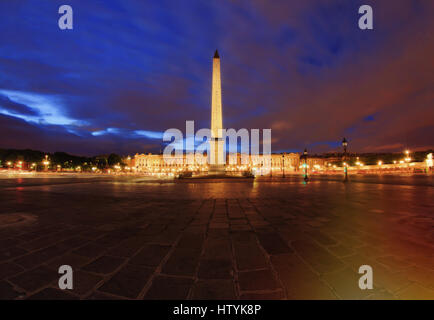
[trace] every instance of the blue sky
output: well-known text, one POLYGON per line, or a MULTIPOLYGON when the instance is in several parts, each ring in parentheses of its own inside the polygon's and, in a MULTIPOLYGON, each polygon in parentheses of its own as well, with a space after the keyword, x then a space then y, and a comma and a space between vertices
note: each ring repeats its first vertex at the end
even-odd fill
POLYGON ((307 147, 314 152, 334 151, 345 134, 350 142, 350 149, 358 151, 399 151, 406 147, 417 148, 432 147, 433 125, 433 61, 434 51, 433 2, 429 0, 365 1, 338 0, 276 1, 141 1, 137 0, 68 1, 74 12, 74 30, 60 30, 57 25, 59 15, 57 10, 65 1, 47 0, 0 1, 0 148, 28 148, 90 155, 114 152, 125 154, 158 151, 162 145, 162 133, 168 128, 178 128, 185 132, 185 120, 194 120, 197 129, 210 126, 211 61, 215 48, 219 49, 221 58, 224 126, 230 128, 272 128, 273 151, 302 150, 307 147), (371 4, 374 10, 374 31, 358 30, 358 9, 361 4, 371 4))

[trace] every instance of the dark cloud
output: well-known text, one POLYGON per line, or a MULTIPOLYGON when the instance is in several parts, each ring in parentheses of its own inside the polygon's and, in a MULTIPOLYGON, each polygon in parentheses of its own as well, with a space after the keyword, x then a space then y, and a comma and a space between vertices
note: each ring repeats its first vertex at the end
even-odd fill
MULTIPOLYGON (((350 149, 361 151, 433 147, 428 138, 433 134, 434 44, 434 4, 430 1, 415 0, 379 1, 372 4, 374 11, 374 31, 362 31, 357 28, 358 6, 366 3, 356 0, 252 1, 168 1, 145 2, 137 0, 93 2, 69 1, 74 10, 74 31, 62 31, 57 28, 57 8, 64 2, 33 0, 0 3, 0 36, 2 43, 0 54, 0 90, 26 93, 49 103, 49 110, 55 110, 58 119, 38 123, 2 116, 2 147, 26 147, 91 154, 112 152, 133 153, 161 149, 160 140, 135 136, 134 131, 141 130, 159 132, 175 127, 184 131, 185 120, 196 120, 196 128, 208 126, 210 121, 211 59, 214 49, 219 48, 222 66, 224 125, 235 128, 273 128, 273 150, 302 150, 305 146, 316 152, 335 150, 344 135, 350 140, 350 149), (58 125, 58 120, 70 119, 67 125, 58 125)), ((40 116, 41 111, 22 100, 16 101, 10 96, 1 94, 0 107, 23 116, 40 116)))
POLYGON ((33 110, 26 105, 19 103, 14 102, 10 100, 7 96, 0 94, 0 109, 2 109, 9 113, 14 114, 29 116, 37 116, 40 114, 34 110, 33 110))

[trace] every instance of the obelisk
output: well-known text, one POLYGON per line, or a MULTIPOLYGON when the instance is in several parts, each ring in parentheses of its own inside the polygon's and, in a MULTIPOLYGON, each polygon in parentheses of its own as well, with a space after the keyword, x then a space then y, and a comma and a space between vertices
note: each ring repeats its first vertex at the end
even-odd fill
POLYGON ((209 174, 224 174, 225 170, 224 142, 222 134, 222 106, 221 87, 220 64, 220 58, 217 50, 216 49, 213 59, 212 84, 211 118, 211 129, 210 152, 210 158, 209 156, 210 165, 209 174))

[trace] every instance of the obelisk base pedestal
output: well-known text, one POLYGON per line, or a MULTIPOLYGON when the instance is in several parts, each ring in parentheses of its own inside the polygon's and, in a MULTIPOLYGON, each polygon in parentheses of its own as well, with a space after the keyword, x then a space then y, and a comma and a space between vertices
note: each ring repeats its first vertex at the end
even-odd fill
POLYGON ((225 165, 217 164, 212 165, 212 163, 209 167, 208 175, 225 175, 226 171, 225 169, 225 165))

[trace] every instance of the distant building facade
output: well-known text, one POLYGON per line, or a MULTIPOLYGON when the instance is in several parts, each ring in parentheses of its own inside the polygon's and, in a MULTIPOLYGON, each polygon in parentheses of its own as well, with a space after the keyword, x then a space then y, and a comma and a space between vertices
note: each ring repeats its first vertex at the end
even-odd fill
MULTIPOLYGON (((173 172, 192 171, 197 172, 209 170, 209 164, 207 154, 200 155, 196 155, 191 163, 187 163, 187 157, 185 154, 178 157, 174 156, 170 159, 164 159, 162 154, 149 154, 136 154, 134 158, 134 169, 139 172, 147 172, 151 173, 162 172, 173 172)), ((227 155, 226 164, 226 171, 237 171, 282 170, 289 172, 294 172, 299 170, 300 162, 300 155, 296 153, 272 154, 268 161, 266 156, 260 155, 247 155, 247 163, 243 163, 241 153, 227 155)))

